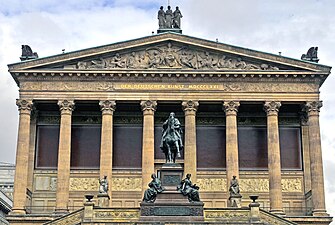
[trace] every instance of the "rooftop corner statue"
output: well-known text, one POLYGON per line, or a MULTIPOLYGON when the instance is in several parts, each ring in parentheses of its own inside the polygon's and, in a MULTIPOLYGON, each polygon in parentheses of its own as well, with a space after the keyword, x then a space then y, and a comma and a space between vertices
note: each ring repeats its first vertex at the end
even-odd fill
POLYGON ((159 10, 158 13, 159 29, 180 29, 181 27, 181 18, 183 17, 180 10, 179 9, 178 5, 173 13, 170 6, 168 6, 166 11, 165 12, 162 5, 159 10))
POLYGON ((181 157, 180 151, 183 149, 181 124, 177 118, 175 118, 175 113, 171 112, 169 117, 163 124, 163 129, 160 147, 161 149, 164 153, 166 158, 166 162, 169 163, 175 163, 176 157, 181 157))

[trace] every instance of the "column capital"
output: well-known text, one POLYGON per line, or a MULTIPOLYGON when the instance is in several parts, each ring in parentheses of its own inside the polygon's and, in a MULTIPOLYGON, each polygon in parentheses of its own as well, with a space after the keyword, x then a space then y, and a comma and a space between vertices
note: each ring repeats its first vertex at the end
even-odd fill
POLYGON ((264 109, 268 116, 276 115, 277 117, 279 110, 279 109, 281 106, 281 102, 277 101, 266 101, 264 104, 264 109))
POLYGON ((100 102, 99 100, 99 105, 101 109, 103 115, 106 114, 112 115, 116 108, 116 102, 113 100, 101 100, 100 102))
POLYGON ((308 124, 308 117, 307 112, 304 111, 304 108, 302 112, 300 112, 300 124, 303 126, 307 126, 308 124))
POLYGON ((33 111, 33 104, 32 100, 24 99, 18 99, 16 100, 16 104, 18 107, 19 113, 22 114, 29 114, 30 116, 32 109, 33 111))
POLYGON ((226 116, 231 116, 229 115, 235 116, 237 115, 238 109, 240 105, 239 101, 227 101, 223 103, 223 108, 226 114, 226 116))
POLYGON ((75 105, 73 100, 60 100, 59 99, 58 104, 60 108, 61 114, 72 114, 72 112, 74 109, 74 105, 75 105))
POLYGON ((323 105, 322 101, 312 101, 310 102, 306 102, 306 103, 303 109, 308 115, 309 116, 318 116, 320 111, 320 109, 323 105))
POLYGON ((191 113, 191 112, 195 113, 197 111, 199 104, 199 102, 197 101, 189 100, 187 101, 183 101, 182 104, 183 111, 186 113, 186 112, 191 113))
POLYGON ((149 100, 145 100, 140 102, 141 108, 144 114, 153 114, 156 109, 157 105, 157 101, 149 100))

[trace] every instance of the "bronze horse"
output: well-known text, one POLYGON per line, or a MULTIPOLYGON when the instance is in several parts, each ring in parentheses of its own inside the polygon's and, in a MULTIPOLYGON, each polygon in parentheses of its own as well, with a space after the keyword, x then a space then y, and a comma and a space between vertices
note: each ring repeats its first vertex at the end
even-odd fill
POLYGON ((167 120, 164 122, 163 127, 163 133, 160 147, 164 153, 166 158, 166 163, 175 163, 176 159, 176 157, 181 157, 180 151, 183 149, 182 138, 182 132, 179 121, 176 117, 175 119, 175 114, 172 112, 167 120))

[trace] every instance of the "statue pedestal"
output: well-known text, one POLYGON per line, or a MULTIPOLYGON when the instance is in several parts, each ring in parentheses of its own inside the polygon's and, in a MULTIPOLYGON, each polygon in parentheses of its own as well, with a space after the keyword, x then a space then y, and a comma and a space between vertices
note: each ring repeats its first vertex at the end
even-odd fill
POLYGON ((183 175, 183 169, 181 165, 176 163, 165 163, 159 171, 159 176, 162 183, 162 187, 163 187, 168 191, 175 191, 177 187, 180 183, 182 179, 183 175))
POLYGON ((141 208, 141 212, 140 221, 150 221, 154 222, 155 221, 160 222, 164 221, 175 222, 184 222, 189 221, 187 222, 198 221, 204 221, 203 212, 203 206, 204 206, 203 202, 189 202, 187 196, 183 195, 179 192, 175 190, 173 191, 165 191, 162 193, 158 194, 155 203, 149 203, 143 202, 140 204, 141 208))
POLYGON ((108 207, 109 207, 109 202, 110 198, 108 194, 106 193, 100 193, 97 195, 98 201, 98 207, 103 207, 101 208, 108 207))
POLYGON ((173 32, 182 34, 182 30, 177 28, 166 28, 164 29, 158 29, 157 32, 158 34, 168 32, 173 32))
POLYGON ((241 200, 242 196, 240 195, 231 195, 229 198, 230 203, 230 207, 239 208, 241 208, 241 200))

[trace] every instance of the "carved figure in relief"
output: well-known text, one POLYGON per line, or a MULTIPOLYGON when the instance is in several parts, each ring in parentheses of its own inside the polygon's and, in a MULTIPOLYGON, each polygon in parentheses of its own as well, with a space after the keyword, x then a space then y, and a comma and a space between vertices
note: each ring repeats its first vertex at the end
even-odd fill
POLYGON ((171 67, 173 67, 177 65, 177 58, 176 60, 177 55, 175 51, 171 48, 171 43, 168 43, 168 47, 165 51, 164 49, 162 56, 163 54, 164 61, 164 65, 171 67))
POLYGON ((136 54, 137 53, 133 52, 131 54, 127 59, 127 68, 136 68, 137 66, 136 54))
POLYGON ((77 64, 77 68, 80 69, 87 69, 87 62, 78 62, 77 64))
POLYGON ((165 13, 163 9, 163 6, 161 6, 159 11, 158 12, 159 30, 160 29, 164 29, 166 27, 165 24, 165 13))
POLYGON ((111 60, 108 64, 108 68, 124 68, 125 66, 125 60, 123 59, 122 58, 119 54, 120 53, 116 53, 116 54, 111 60))
POLYGON ((187 174, 185 179, 183 179, 179 185, 178 184, 177 190, 181 192, 183 195, 188 197, 189 202, 198 202, 200 201, 199 192, 198 193, 199 188, 196 184, 192 184, 191 179, 190 181, 191 175, 192 174, 187 174))
POLYGON ((87 62, 83 61, 77 63, 77 69, 99 69, 122 68, 140 69, 147 68, 164 68, 168 67, 173 68, 196 69, 229 69, 252 70, 279 70, 279 68, 268 64, 255 64, 244 61, 241 57, 231 58, 225 55, 218 56, 216 55, 213 56, 211 52, 198 53, 194 50, 190 50, 187 46, 181 47, 172 46, 169 42, 166 47, 161 46, 157 47, 151 47, 142 51, 127 53, 122 56, 117 52, 113 57, 107 58, 101 58, 98 60, 94 60, 87 62))
POLYGON ((246 62, 242 61, 242 59, 241 58, 237 58, 236 65, 235 63, 235 68, 240 69, 245 69, 247 65, 246 62))
POLYGON ((153 174, 151 175, 152 181, 148 184, 149 188, 144 192, 143 201, 146 202, 152 203, 155 202, 156 198, 158 193, 162 193, 164 190, 164 188, 162 187, 160 179, 156 177, 156 174, 153 174))
POLYGON ((91 61, 92 65, 91 64, 90 68, 105 68, 107 64, 106 60, 102 58, 99 59, 101 60, 93 60, 91 61))
POLYGON ((179 11, 179 7, 177 6, 175 11, 173 13, 173 27, 176 28, 180 29, 181 27, 181 18, 183 17, 180 10, 179 11))
POLYGON ((183 149, 181 124, 177 118, 175 118, 175 113, 171 112, 169 117, 163 124, 163 129, 160 147, 161 149, 164 153, 166 158, 166 162, 169 163, 175 163, 176 157, 181 157, 180 151, 183 149))
POLYGON ((152 52, 154 53, 149 53, 148 58, 149 56, 149 68, 156 68, 161 64, 162 60, 161 54, 157 51, 152 52))
POLYGON ((108 188, 109 190, 108 185, 107 176, 102 177, 104 178, 99 179, 99 185, 100 183, 99 189, 99 193, 108 193, 108 188))
POLYGON ((180 56, 180 64, 186 66, 190 68, 196 68, 195 65, 196 64, 195 59, 195 55, 191 53, 189 53, 185 51, 183 51, 180 56))
POLYGON ((216 63, 214 62, 214 58, 210 56, 209 52, 205 52, 205 56, 203 57, 199 55, 198 57, 199 67, 200 68, 212 68, 214 67, 216 63))
POLYGON ((168 6, 166 11, 165 14, 165 28, 172 28, 173 20, 173 13, 170 6, 168 6))

